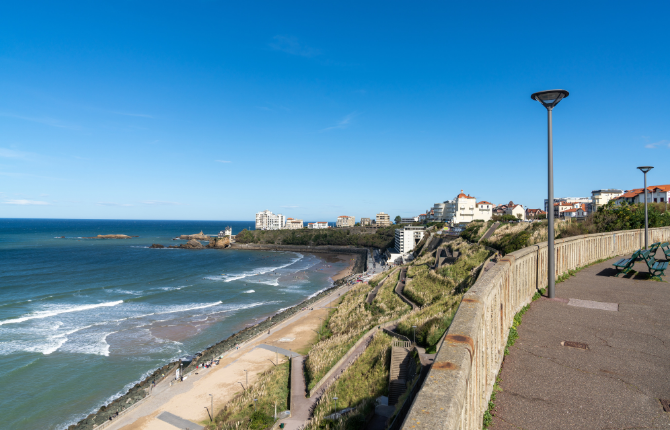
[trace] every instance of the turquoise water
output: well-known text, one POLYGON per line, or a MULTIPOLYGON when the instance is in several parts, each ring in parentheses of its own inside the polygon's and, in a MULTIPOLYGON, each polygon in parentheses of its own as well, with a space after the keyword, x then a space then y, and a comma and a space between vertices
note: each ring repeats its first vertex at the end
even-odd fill
POLYGON ((156 368, 168 362, 200 351, 259 319, 295 304, 332 284, 330 277, 346 266, 345 262, 327 263, 313 255, 290 252, 212 250, 148 249, 153 242, 168 245, 184 242, 170 240, 177 235, 198 233, 215 234, 230 224, 234 233, 251 226, 250 222, 43 220, 0 219, 0 417, 0 429, 60 429, 74 423, 121 394, 156 368), (126 240, 94 240, 81 238, 99 234, 126 234, 140 237, 126 240))

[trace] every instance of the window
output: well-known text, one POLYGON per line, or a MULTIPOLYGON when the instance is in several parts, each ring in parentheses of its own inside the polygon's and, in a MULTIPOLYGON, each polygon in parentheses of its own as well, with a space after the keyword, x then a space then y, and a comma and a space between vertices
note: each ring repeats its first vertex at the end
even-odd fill
POLYGON ((657 202, 657 198, 654 198, 654 202, 656 203, 657 202))

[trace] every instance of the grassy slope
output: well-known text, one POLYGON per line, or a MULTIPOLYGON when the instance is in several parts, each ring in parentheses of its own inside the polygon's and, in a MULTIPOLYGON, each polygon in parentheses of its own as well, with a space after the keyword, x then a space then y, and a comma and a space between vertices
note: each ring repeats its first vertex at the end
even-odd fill
POLYGON ((206 429, 228 430, 263 429, 273 424, 275 401, 277 405, 277 411, 283 411, 288 409, 289 386, 289 361, 274 367, 260 375, 257 382, 231 400, 215 417, 215 425, 209 425, 206 429), (256 406, 258 412, 254 415, 254 398, 258 399, 256 406))

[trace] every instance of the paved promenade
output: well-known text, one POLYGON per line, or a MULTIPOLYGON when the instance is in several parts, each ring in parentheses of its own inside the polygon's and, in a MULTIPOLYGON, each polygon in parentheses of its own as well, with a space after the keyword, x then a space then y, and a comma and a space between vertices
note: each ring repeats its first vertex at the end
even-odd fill
POLYGON ((532 304, 518 329, 519 337, 506 358, 500 375, 502 391, 497 394, 493 429, 670 429, 670 413, 664 411, 659 399, 670 399, 670 283, 642 279, 647 272, 646 264, 638 262, 634 268, 641 273, 631 278, 616 278, 611 264, 619 258, 589 267, 556 287, 556 300, 540 299, 532 304), (565 342, 577 342, 571 346, 565 342))

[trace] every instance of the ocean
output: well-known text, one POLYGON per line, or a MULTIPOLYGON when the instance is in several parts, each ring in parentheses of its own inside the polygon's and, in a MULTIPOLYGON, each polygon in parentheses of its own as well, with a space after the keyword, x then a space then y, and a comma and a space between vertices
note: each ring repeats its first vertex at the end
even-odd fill
POLYGON ((126 391, 155 369, 171 361, 196 353, 259 320, 297 303, 332 285, 331 277, 348 265, 343 261, 328 261, 314 255, 291 252, 220 250, 149 249, 150 244, 172 245, 186 242, 171 240, 177 235, 202 232, 213 235, 231 225, 234 235, 244 228, 253 228, 253 222, 225 221, 167 221, 0 219, 0 388, 0 429, 63 429, 83 418, 126 391), (82 239, 100 234, 123 234, 140 237, 129 239, 82 239))

